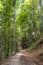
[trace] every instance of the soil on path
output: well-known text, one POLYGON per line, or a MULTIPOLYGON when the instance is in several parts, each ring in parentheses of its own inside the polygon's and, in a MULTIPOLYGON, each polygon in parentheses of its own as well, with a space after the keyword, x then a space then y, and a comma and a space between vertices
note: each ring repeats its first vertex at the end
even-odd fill
POLYGON ((40 45, 37 49, 31 52, 27 52, 27 50, 20 50, 17 54, 12 56, 11 58, 7 59, 8 60, 1 64, 2 65, 43 65, 43 60, 41 60, 38 56, 42 51, 43 53, 43 45, 40 45))

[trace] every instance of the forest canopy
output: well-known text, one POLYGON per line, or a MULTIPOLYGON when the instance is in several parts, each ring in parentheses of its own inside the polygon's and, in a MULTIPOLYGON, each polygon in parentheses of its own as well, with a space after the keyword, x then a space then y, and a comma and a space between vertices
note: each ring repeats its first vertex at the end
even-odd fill
POLYGON ((29 48, 31 50, 37 46, 42 39, 43 33, 43 0, 10 0, 12 1, 8 0, 0 0, 0 59, 3 59, 8 57, 14 53, 15 54, 18 50, 18 45, 20 44, 22 48, 29 48))

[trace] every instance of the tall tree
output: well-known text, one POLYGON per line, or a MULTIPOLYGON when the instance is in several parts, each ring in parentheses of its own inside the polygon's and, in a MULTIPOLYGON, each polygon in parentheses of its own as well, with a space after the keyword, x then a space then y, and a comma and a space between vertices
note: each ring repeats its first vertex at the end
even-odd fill
POLYGON ((43 0, 39 0, 40 11, 41 13, 40 12, 41 16, 41 27, 43 31, 43 17, 42 8, 43 4, 42 6, 43 0))

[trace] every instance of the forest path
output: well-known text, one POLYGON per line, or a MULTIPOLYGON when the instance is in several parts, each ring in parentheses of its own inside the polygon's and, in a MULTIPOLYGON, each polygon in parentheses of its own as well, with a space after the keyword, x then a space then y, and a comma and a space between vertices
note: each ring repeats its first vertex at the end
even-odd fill
POLYGON ((27 52, 27 50, 21 50, 20 48, 19 52, 14 55, 8 59, 3 63, 0 65, 43 65, 43 61, 38 58, 38 55, 43 52, 43 44, 38 47, 38 48, 31 52, 27 52))
POLYGON ((25 56, 25 50, 20 50, 17 54, 13 56, 1 65, 36 65, 36 63, 35 63, 30 59, 26 57, 25 56))

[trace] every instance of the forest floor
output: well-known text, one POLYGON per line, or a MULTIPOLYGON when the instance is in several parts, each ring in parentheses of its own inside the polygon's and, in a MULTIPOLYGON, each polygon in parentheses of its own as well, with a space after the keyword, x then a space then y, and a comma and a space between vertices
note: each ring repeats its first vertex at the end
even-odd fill
POLYGON ((43 44, 41 44, 41 45, 36 48, 36 49, 31 52, 29 52, 26 50, 21 50, 16 54, 11 57, 5 61, 1 63, 3 64, 0 65, 43 65, 43 61, 42 58, 39 57, 39 54, 43 52, 43 44))

